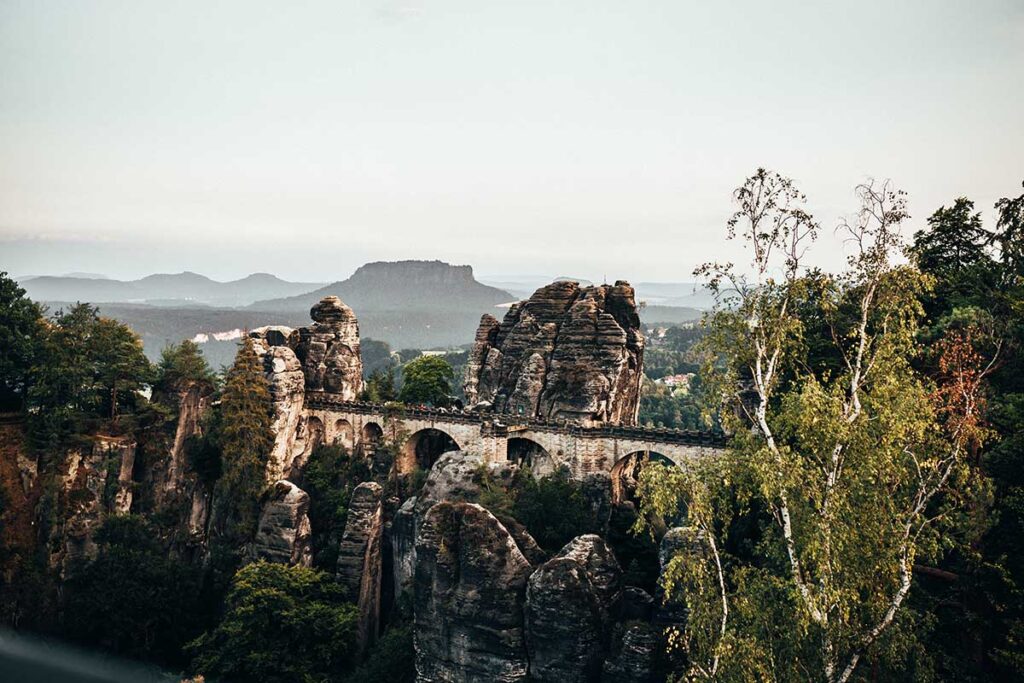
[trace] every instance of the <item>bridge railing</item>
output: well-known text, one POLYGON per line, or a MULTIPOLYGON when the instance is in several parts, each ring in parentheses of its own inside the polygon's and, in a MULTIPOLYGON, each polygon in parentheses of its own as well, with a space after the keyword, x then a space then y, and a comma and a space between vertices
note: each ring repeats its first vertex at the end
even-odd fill
POLYGON ((398 406, 360 401, 344 401, 334 395, 322 392, 307 392, 305 404, 312 409, 332 409, 345 412, 379 415, 395 414, 403 417, 472 424, 491 423, 499 433, 513 434, 523 428, 539 431, 560 433, 585 438, 613 437, 634 440, 722 448, 728 443, 726 437, 719 433, 691 430, 681 430, 607 424, 585 426, 565 420, 556 420, 534 417, 526 417, 510 414, 451 409, 434 408, 425 406, 398 406))

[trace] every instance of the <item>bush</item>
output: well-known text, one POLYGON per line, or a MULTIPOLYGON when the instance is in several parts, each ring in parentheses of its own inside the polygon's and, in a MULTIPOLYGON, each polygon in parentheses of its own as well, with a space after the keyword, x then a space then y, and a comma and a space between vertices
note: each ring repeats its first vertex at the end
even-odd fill
POLYGON ((540 546, 553 554, 578 535, 601 532, 578 483, 572 480, 566 470, 560 469, 538 481, 529 476, 523 477, 516 484, 519 489, 512 511, 513 516, 524 525, 540 546))
POLYGON ((416 679, 415 656, 412 627, 408 625, 396 625, 388 630, 369 653, 365 662, 358 667, 346 681, 346 683, 412 683, 416 679))
POLYGON ((237 571, 227 598, 224 617, 217 626, 188 645, 194 656, 192 667, 197 674, 227 682, 236 681, 290 682, 297 681, 329 681, 340 677, 354 652, 358 611, 353 605, 343 602, 340 588, 329 574, 300 567, 292 567, 260 561, 237 571))
POLYGON ((333 571, 337 560, 338 546, 346 524, 348 508, 352 492, 357 485, 370 479, 370 472, 365 462, 360 458, 355 458, 341 445, 321 445, 316 448, 311 455, 303 476, 303 487, 310 497, 309 517, 313 533, 311 541, 314 555, 314 566, 333 571))
POLYGON ((67 582, 64 625, 67 635, 80 642, 130 657, 151 659, 170 664, 180 664, 182 645, 195 636, 198 611, 199 577, 198 571, 183 562, 165 556, 151 526, 142 517, 128 515, 109 518, 95 535, 100 549, 96 560, 78 569, 67 582))

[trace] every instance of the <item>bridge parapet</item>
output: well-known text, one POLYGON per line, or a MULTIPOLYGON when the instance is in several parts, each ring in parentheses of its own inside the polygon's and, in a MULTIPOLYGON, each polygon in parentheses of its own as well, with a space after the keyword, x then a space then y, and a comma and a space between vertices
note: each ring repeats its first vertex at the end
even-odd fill
POLYGON ((723 448, 728 444, 725 435, 709 431, 681 430, 607 424, 582 425, 562 420, 548 420, 540 418, 526 418, 511 414, 450 410, 420 406, 397 406, 359 401, 344 401, 335 396, 321 392, 307 392, 305 404, 311 409, 379 416, 392 415, 396 418, 460 424, 486 425, 495 436, 512 436, 525 432, 541 432, 565 435, 584 439, 613 438, 670 444, 699 446, 707 448, 723 448))

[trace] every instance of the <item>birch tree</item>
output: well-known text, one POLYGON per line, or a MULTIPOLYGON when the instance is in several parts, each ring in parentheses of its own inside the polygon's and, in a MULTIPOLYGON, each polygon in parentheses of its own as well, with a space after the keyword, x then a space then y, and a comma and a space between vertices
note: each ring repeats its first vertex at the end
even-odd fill
POLYGON ((915 561, 938 552, 951 513, 970 491, 971 473, 965 454, 986 437, 982 419, 985 379, 995 360, 976 352, 969 331, 937 344, 941 371, 930 378, 917 371, 914 360, 923 352, 916 339, 921 295, 929 281, 902 261, 900 228, 907 216, 904 195, 886 183, 869 182, 856 188, 860 209, 837 227, 849 254, 845 271, 833 277, 805 269, 805 257, 820 230, 792 181, 761 168, 734 193, 738 209, 728 223, 728 239, 744 241, 752 261, 741 270, 728 263, 709 263, 698 269, 720 302, 707 319, 707 348, 713 351, 708 368, 727 430, 733 435, 728 464, 732 475, 715 475, 713 483, 747 481, 751 498, 768 512, 773 524, 760 550, 769 556, 749 567, 739 558, 722 558, 724 520, 709 521, 710 508, 697 487, 681 485, 654 467, 640 493, 648 507, 664 513, 674 503, 697 511, 691 518, 706 551, 682 561, 706 567, 705 589, 686 591, 692 612, 701 615, 713 601, 719 628, 706 631, 699 648, 690 647, 690 679, 714 679, 847 681, 897 621, 912 586, 915 561), (762 607, 765 613, 787 611, 791 627, 781 632, 754 628, 758 602, 768 596, 751 591, 750 572, 770 575, 786 596, 762 607), (729 601, 746 606, 747 617, 730 618, 729 601), (795 640, 784 648, 770 639, 795 640), (815 362, 824 353, 830 362, 815 362))

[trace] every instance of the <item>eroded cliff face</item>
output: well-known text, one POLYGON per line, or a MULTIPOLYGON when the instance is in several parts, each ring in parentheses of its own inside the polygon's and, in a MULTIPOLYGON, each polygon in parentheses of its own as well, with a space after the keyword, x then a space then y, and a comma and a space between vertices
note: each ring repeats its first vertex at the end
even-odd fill
POLYGON ((469 405, 487 404, 497 412, 545 418, 578 421, 608 421, 623 424, 634 424, 638 415, 644 344, 633 288, 622 280, 613 285, 582 287, 577 282, 559 281, 538 289, 529 299, 512 305, 501 324, 493 316, 483 315, 466 368, 464 391, 469 405))
POLYGON ((313 391, 322 391, 337 395, 342 400, 355 400, 362 388, 362 367, 358 324, 354 312, 336 296, 327 296, 311 308, 310 315, 314 323, 308 327, 299 328, 296 332, 292 345, 304 372, 306 389, 313 391))
POLYGON ((442 502, 433 506, 424 518, 416 540, 415 611, 417 680, 423 683, 489 681, 509 683, 527 680, 528 671, 523 610, 526 584, 532 568, 504 526, 485 508, 472 503, 442 502))
POLYGON ((133 440, 119 437, 96 436, 90 448, 71 451, 63 462, 57 481, 56 522, 50 529, 49 548, 49 567, 65 578, 84 562, 95 558, 98 551, 94 538, 95 533, 110 514, 125 514, 132 508, 132 474, 137 446, 133 440))
POLYGON ((297 566, 309 567, 312 563, 311 527, 308 513, 310 501, 308 494, 294 484, 286 480, 277 482, 268 493, 262 507, 255 538, 250 548, 249 557, 253 560, 262 560, 297 566))
POLYGON ((375 641, 379 629, 381 612, 383 515, 382 497, 384 489, 376 482, 364 482, 356 487, 352 494, 346 525, 339 549, 337 565, 337 579, 344 589, 349 600, 358 606, 360 616, 358 632, 358 649, 360 653, 375 641))
POLYGON ((282 326, 267 326, 252 330, 249 334, 258 355, 262 358, 272 397, 274 442, 267 466, 267 479, 272 482, 282 478, 297 478, 313 450, 324 436, 306 418, 304 408, 306 391, 322 391, 332 394, 342 400, 355 400, 362 389, 362 364, 360 352, 358 321, 350 308, 333 295, 318 302, 311 310, 312 325, 295 329, 282 326))

